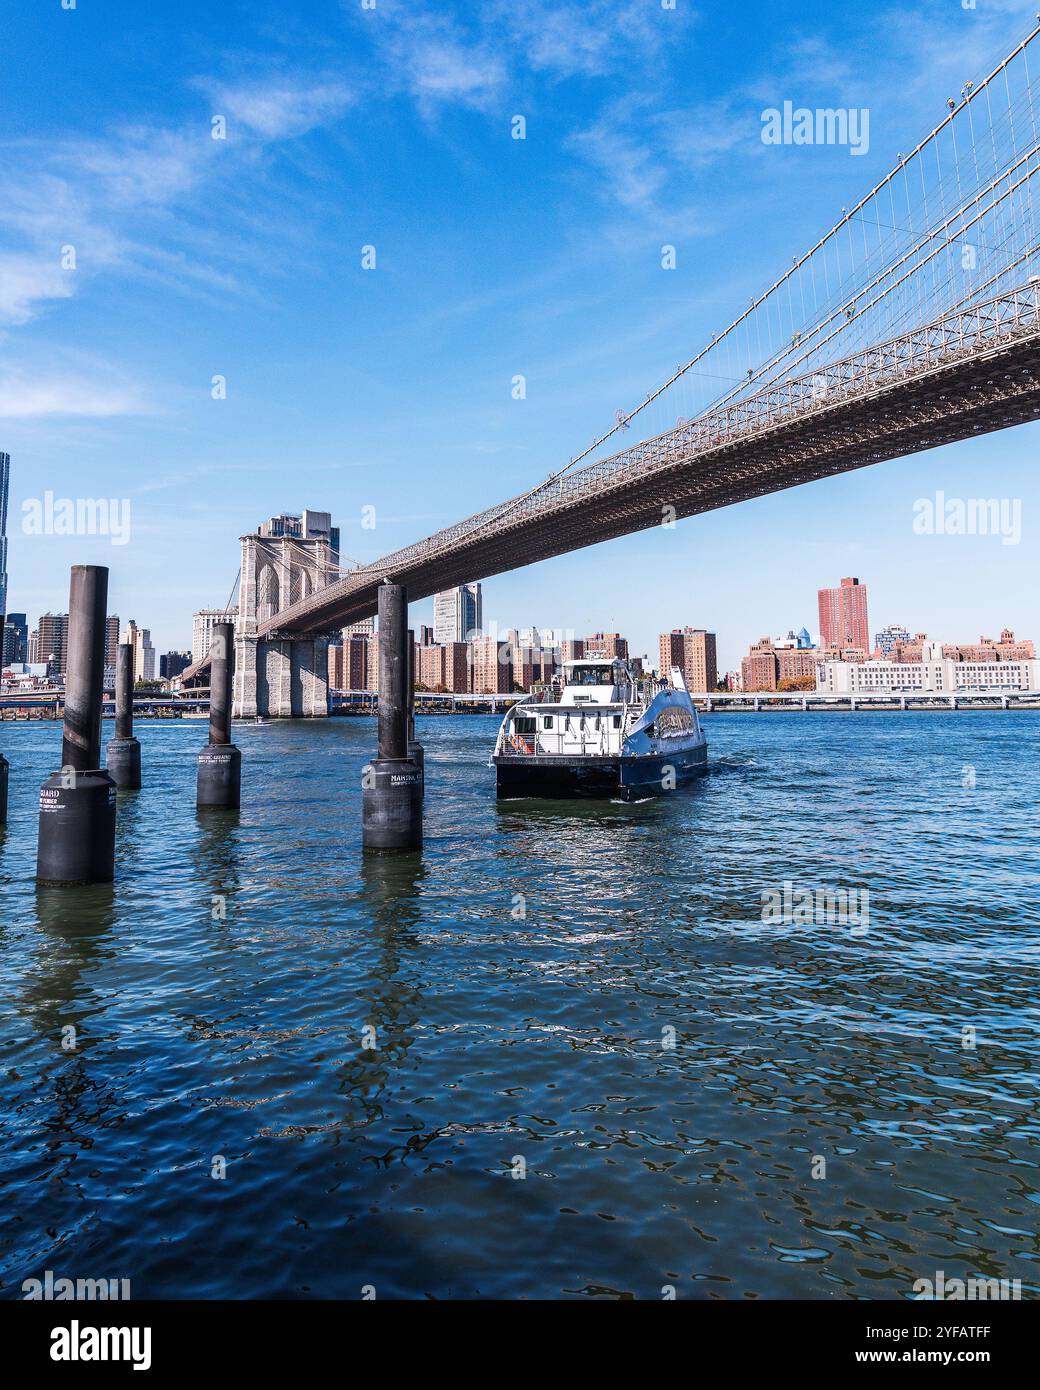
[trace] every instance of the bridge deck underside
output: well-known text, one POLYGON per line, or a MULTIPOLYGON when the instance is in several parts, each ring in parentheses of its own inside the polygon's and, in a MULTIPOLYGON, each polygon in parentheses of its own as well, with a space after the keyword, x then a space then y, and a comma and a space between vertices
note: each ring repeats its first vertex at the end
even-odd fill
MULTIPOLYGON (((928 373, 890 384, 862 397, 838 400, 748 438, 706 449, 642 476, 622 475, 542 516, 503 518, 490 529, 455 542, 450 549, 393 572, 394 581, 407 585, 410 600, 660 524, 667 506, 683 518, 859 468, 1040 418, 1040 336, 1030 335, 928 373)), ((375 614, 379 575, 351 575, 308 599, 306 614, 282 613, 260 628, 261 637, 277 632, 327 632, 375 614)))

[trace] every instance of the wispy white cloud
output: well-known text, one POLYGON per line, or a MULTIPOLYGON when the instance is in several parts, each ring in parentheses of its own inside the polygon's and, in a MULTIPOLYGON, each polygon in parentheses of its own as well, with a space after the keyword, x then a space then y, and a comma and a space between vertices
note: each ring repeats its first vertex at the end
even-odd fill
POLYGON ((57 372, 49 376, 32 376, 12 371, 0 371, 0 418, 13 419, 48 416, 73 416, 99 418, 147 413, 149 409, 147 402, 137 387, 117 378, 93 379, 80 374, 57 372))
POLYGON ((618 71, 632 71, 687 34, 697 15, 687 3, 671 11, 642 0, 564 0, 531 0, 519 6, 511 0, 500 0, 489 8, 495 28, 509 36, 518 63, 562 77, 603 75, 618 71))
POLYGON ((49 258, 42 254, 14 253, 0 253, 0 319, 12 325, 24 324, 32 317, 38 304, 43 301, 69 298, 73 292, 72 275, 60 267, 58 250, 56 246, 49 258))
POLYGON ((625 103, 608 110, 590 126, 573 134, 566 143, 568 148, 601 173, 610 197, 625 209, 642 209, 652 205, 666 182, 667 174, 657 151, 653 149, 642 131, 634 127, 631 104, 625 103))
POLYGON ((376 48, 382 59, 385 77, 391 88, 402 89, 411 95, 423 116, 431 116, 444 106, 453 103, 479 109, 492 105, 506 84, 509 70, 500 46, 478 26, 465 26, 446 14, 407 8, 386 0, 380 25, 372 28, 376 48))
POLYGON ((423 6, 414 0, 380 0, 378 9, 359 21, 376 49, 390 90, 404 90, 412 96, 424 116, 432 116, 452 104, 488 109, 524 74, 542 74, 558 79, 631 72, 652 61, 687 32, 698 16, 687 3, 673 11, 642 0, 492 0, 472 9, 441 4, 423 6))
MULTIPOLYGON (((233 286, 233 277, 178 248, 178 238, 197 242, 199 228, 189 217, 178 223, 179 212, 197 209, 201 192, 241 174, 244 160, 254 160, 272 143, 297 138, 345 113, 354 98, 339 80, 287 81, 279 78, 232 84, 201 78, 194 83, 216 103, 213 113, 229 117, 228 140, 211 139, 210 114, 201 110, 196 124, 174 128, 141 124, 121 125, 96 138, 59 141, 25 140, 9 143, 0 153, 0 264, 0 325, 15 326, 27 323, 46 302, 69 298, 90 276, 113 268, 130 275, 173 277, 181 284, 233 286), (73 247, 76 269, 62 267, 63 247, 73 247)), ((226 220, 220 239, 225 246, 233 240, 226 220)))
POLYGON ((265 140, 278 140, 298 137, 343 115, 355 103, 356 95, 344 82, 333 79, 304 83, 283 80, 262 80, 231 84, 200 81, 198 85, 207 92, 214 104, 214 113, 226 116, 229 122, 228 137, 234 140, 237 126, 244 127, 249 135, 265 140))
POLYGON ((666 202, 670 217, 690 198, 690 187, 676 187, 687 175, 705 170, 730 155, 740 145, 753 149, 758 130, 757 120, 735 109, 727 100, 663 111, 645 96, 625 99, 606 108, 592 124, 571 134, 566 147, 601 174, 605 200, 629 212, 662 213, 666 202))

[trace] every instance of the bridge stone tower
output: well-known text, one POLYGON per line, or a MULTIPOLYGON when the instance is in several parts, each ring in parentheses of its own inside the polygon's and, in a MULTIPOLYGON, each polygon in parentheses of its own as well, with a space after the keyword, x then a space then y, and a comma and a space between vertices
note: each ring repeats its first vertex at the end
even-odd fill
POLYGON ((326 513, 304 512, 302 517, 273 518, 254 533, 242 536, 238 619, 235 638, 234 717, 321 718, 328 716, 328 634, 270 633, 262 639, 257 636, 258 625, 338 578, 338 538, 326 513))

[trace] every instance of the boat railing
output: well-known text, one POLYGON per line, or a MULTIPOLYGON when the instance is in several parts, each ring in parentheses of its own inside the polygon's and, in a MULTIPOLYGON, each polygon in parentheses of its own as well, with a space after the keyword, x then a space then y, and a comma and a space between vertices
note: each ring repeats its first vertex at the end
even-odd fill
POLYGON ((599 730, 565 731, 540 730, 532 734, 521 734, 511 730, 504 739, 501 751, 508 754, 531 755, 569 755, 584 756, 597 755, 606 756, 620 754, 624 731, 603 728, 599 730), (618 735, 616 748, 610 747, 612 734, 618 735))

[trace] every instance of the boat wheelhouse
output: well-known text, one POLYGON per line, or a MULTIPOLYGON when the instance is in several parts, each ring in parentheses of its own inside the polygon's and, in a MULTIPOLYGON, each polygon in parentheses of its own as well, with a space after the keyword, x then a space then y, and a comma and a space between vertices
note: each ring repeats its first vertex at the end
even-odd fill
POLYGON ((673 667, 670 681, 635 682, 625 662, 615 658, 588 658, 564 662, 558 699, 552 694, 529 696, 511 709, 501 725, 493 757, 499 798, 532 797, 617 796, 629 801, 673 789, 704 773, 707 765, 707 743, 681 672, 673 667))

